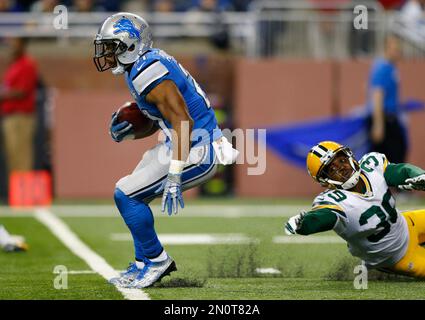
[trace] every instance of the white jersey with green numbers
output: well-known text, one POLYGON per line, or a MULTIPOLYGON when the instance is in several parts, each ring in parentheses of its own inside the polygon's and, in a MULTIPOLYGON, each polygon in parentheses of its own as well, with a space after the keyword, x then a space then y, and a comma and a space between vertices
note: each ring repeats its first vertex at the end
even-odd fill
POLYGON ((361 258, 369 267, 383 267, 395 264, 404 256, 408 245, 408 230, 406 222, 395 207, 395 200, 392 196, 384 177, 384 173, 388 162, 384 154, 377 153, 367 153, 360 161, 361 173, 360 177, 365 183, 367 190, 364 194, 343 190, 327 190, 316 197, 313 204, 313 208, 331 208, 337 215, 337 221, 332 229, 348 243, 349 250, 352 255, 361 258))

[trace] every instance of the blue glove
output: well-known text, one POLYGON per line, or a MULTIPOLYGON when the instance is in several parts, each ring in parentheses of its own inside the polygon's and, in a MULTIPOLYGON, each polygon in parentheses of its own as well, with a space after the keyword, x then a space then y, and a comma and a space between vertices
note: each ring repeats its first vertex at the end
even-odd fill
POLYGON ((112 119, 110 125, 109 132, 113 140, 117 142, 121 142, 123 140, 127 138, 131 139, 132 135, 134 139, 133 125, 126 121, 125 121, 118 123, 117 115, 117 111, 112 114, 112 119))
POLYGON ((162 207, 161 209, 163 213, 168 205, 168 215, 171 215, 172 213, 177 214, 178 208, 179 203, 182 209, 184 205, 181 188, 181 174, 175 174, 169 173, 166 181, 164 185, 164 188, 162 200, 162 207))

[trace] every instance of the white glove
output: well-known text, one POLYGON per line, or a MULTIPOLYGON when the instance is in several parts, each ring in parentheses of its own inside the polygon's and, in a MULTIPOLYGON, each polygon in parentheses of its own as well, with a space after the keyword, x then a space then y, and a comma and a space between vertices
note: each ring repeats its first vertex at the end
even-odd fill
POLYGON ((306 213, 305 209, 304 211, 303 209, 299 214, 292 217, 291 217, 285 225, 284 229, 286 234, 289 235, 291 235, 296 234, 306 213))
POLYGON ((418 190, 425 191, 425 174, 421 174, 421 175, 411 178, 406 179, 404 185, 399 185, 398 188, 404 190, 418 190))

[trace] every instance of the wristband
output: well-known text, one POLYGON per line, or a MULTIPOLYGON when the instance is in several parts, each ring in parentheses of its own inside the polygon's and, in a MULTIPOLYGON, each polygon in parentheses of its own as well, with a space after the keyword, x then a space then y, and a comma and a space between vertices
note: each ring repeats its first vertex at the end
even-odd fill
POLYGON ((175 159, 171 160, 169 168, 169 173, 174 174, 181 174, 183 170, 185 163, 184 161, 178 160, 173 160, 175 159))

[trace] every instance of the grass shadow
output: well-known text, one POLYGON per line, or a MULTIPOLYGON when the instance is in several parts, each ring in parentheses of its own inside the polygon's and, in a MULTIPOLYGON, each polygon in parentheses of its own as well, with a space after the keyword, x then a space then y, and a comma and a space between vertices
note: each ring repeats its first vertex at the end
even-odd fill
POLYGON ((261 267, 262 261, 259 254, 259 247, 257 243, 254 242, 247 245, 235 246, 223 246, 211 248, 209 249, 207 263, 207 273, 209 278, 236 278, 269 277, 275 275, 263 274, 257 273, 256 269, 261 267))
POLYGON ((174 278, 164 279, 160 282, 156 284, 155 283, 155 288, 197 288, 204 287, 207 281, 207 279, 191 277, 172 277, 174 278))

